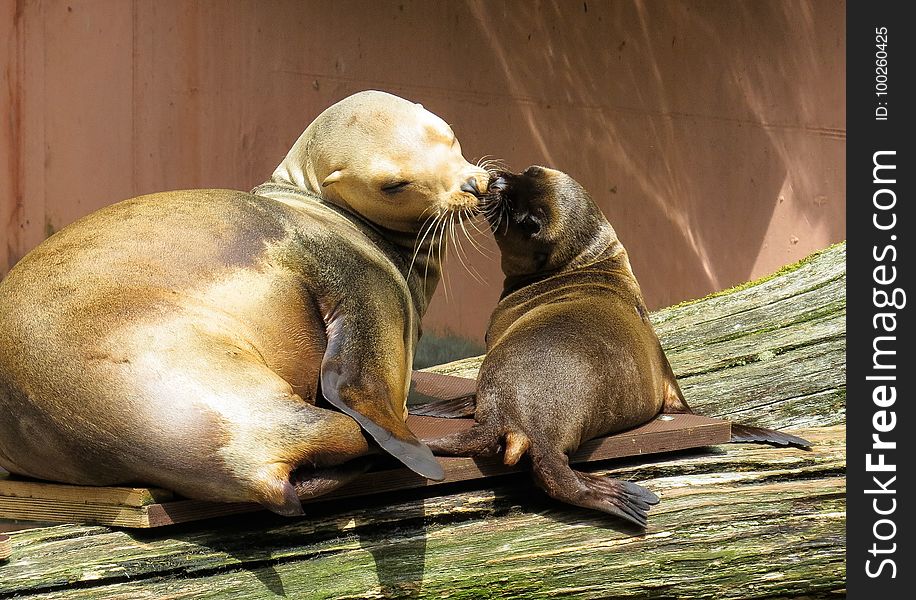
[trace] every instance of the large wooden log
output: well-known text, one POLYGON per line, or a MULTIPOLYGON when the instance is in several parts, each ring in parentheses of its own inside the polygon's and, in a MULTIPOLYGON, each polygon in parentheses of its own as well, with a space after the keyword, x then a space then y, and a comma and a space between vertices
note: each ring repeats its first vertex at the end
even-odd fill
MULTIPOLYGON (((845 245, 827 250, 767 280, 652 315, 690 402, 698 412, 795 431, 814 442, 813 451, 729 444, 698 451, 603 463, 600 470, 647 486, 661 497, 643 534, 603 515, 557 504, 535 490, 526 475, 511 475, 476 487, 460 484, 433 492, 423 490, 312 505, 306 518, 288 519, 260 513, 142 532, 83 526, 48 527, 14 533, 12 561, 0 565, 0 596, 174 598, 205 596, 242 598, 289 597, 352 598, 395 596, 426 597, 665 597, 816 597, 840 594, 845 586, 845 354, 845 245)), ((443 366, 440 371, 473 376, 480 358, 443 366)))

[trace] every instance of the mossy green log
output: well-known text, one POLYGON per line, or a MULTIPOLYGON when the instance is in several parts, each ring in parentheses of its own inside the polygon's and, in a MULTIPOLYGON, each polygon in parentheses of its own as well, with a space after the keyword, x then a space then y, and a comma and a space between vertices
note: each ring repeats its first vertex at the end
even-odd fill
MULTIPOLYGON (((73 598, 270 598, 370 598, 374 597, 489 598, 574 597, 720 598, 829 597, 842 595, 845 585, 845 245, 830 248, 795 269, 742 289, 652 315, 691 404, 698 412, 794 430, 814 442, 812 451, 733 444, 690 452, 606 462, 596 468, 649 487, 661 497, 644 532, 633 530, 607 516, 555 503, 536 491, 526 475, 518 475, 467 485, 315 504, 305 518, 285 519, 264 512, 142 532, 83 526, 49 527, 14 533, 12 561, 0 565, 0 597, 73 598)), ((445 365, 437 370, 473 376, 480 358, 445 365)))

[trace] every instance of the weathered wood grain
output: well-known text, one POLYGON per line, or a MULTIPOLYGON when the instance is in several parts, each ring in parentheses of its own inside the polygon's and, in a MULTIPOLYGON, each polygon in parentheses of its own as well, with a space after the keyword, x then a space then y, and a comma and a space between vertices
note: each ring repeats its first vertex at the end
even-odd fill
POLYGON ((649 463, 628 460, 609 465, 617 476, 640 482, 660 494, 662 502, 651 511, 649 528, 643 536, 602 515, 555 504, 535 492, 524 477, 489 490, 464 490, 442 497, 376 498, 360 506, 316 506, 310 518, 287 521, 264 513, 150 534, 89 527, 60 526, 12 534, 18 549, 14 562, 1 573, 0 593, 46 591, 51 598, 118 596, 140 598, 218 596, 271 597, 283 591, 294 597, 352 598, 416 592, 425 597, 487 595, 506 597, 570 593, 586 598, 625 595, 752 597, 831 591, 841 587, 844 570, 844 427, 802 430, 815 444, 813 452, 736 444, 649 463))
POLYGON ((7 473, 0 471, 0 497, 25 498, 38 498, 57 501, 72 501, 135 507, 139 507, 174 499, 174 492, 157 488, 141 487, 99 487, 87 488, 79 486, 33 481, 24 481, 13 478, 7 473))
MULTIPOLYGON (((662 497, 649 513, 649 527, 643 534, 600 514, 554 503, 534 488, 526 474, 510 475, 477 487, 457 483, 448 487, 313 504, 306 518, 286 520, 263 512, 139 533, 101 527, 57 526, 13 533, 13 559, 0 567, 0 597, 73 598, 305 597, 314 598, 428 597, 491 598, 571 597, 732 598, 839 597, 845 588, 845 322, 845 246, 831 248, 787 273, 747 288, 656 313, 653 317, 691 404, 701 413, 792 430, 814 442, 812 451, 741 444, 720 445, 706 450, 603 462, 600 471, 644 485, 662 497)), ((480 358, 445 365, 438 371, 474 377, 480 358)))

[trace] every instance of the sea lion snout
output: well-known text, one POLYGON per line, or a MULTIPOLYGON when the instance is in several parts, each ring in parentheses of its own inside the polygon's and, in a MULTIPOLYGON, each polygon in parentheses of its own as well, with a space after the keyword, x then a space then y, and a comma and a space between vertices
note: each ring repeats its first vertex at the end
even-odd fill
POLYGON ((471 176, 460 186, 460 190, 473 195, 479 198, 484 195, 486 187, 488 186, 484 185, 482 189, 476 176, 471 176))
POLYGON ((490 175, 486 170, 473 166, 472 170, 465 171, 463 175, 457 179, 457 189, 447 196, 442 209, 447 212, 452 211, 460 212, 466 210, 475 213, 481 209, 486 201, 489 193, 490 175))

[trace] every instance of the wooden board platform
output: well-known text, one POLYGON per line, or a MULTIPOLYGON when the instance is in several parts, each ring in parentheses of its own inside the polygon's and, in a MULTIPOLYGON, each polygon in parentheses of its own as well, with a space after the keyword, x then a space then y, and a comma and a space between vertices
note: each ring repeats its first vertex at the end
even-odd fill
POLYGON ((12 551, 11 544, 9 536, 4 534, 0 534, 0 562, 3 562, 7 560, 11 557, 12 551))
MULTIPOLYGON (((258 505, 249 503, 218 503, 183 499, 166 490, 150 488, 76 486, 46 483, 5 476, 0 479, 0 519, 95 524, 132 528, 149 528, 263 509, 258 505)), ((729 422, 697 415, 664 415, 635 429, 587 442, 570 460, 578 463, 687 449, 728 442, 730 435, 729 422)), ((493 477, 525 470, 526 465, 504 466, 500 457, 481 459, 440 457, 446 476, 443 482, 429 481, 404 468, 389 468, 371 471, 338 490, 315 500, 319 501, 440 485, 448 483, 493 477)), ((411 416, 407 423, 420 438, 431 429, 440 434, 472 426, 474 419, 445 419, 411 416)))

